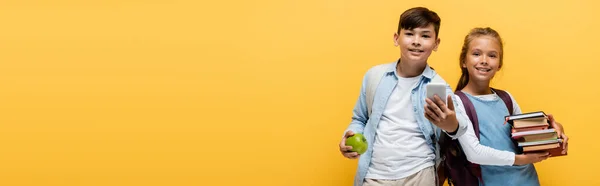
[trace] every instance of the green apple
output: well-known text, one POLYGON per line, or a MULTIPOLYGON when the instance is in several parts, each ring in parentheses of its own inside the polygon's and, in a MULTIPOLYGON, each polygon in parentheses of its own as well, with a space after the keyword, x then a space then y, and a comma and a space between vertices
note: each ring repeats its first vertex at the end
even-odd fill
POLYGON ((358 133, 346 139, 345 144, 347 146, 352 146, 351 152, 352 151, 359 153, 357 154, 362 154, 367 151, 368 144, 366 139, 362 134, 358 133))

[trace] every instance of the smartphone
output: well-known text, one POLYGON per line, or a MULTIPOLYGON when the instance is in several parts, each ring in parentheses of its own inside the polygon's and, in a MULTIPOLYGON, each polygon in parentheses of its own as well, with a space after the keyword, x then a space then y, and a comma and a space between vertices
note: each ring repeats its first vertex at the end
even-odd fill
POLYGON ((435 100, 434 97, 434 95, 438 95, 439 98, 443 100, 443 101, 447 106, 447 98, 446 89, 447 85, 446 84, 436 83, 430 83, 426 85, 426 96, 433 101, 435 100))

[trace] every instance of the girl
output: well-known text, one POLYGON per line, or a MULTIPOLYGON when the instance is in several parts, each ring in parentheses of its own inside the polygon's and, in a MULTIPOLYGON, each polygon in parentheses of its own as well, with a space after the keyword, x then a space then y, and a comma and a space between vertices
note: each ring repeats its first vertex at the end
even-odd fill
MULTIPOLYGON (((494 90, 490 87, 490 83, 496 72, 500 70, 503 64, 503 49, 501 37, 496 31, 488 27, 489 28, 475 28, 466 36, 463 45, 460 56, 460 67, 463 72, 455 91, 462 91, 474 105, 477 114, 479 125, 480 140, 475 137, 472 125, 468 128, 467 133, 459 138, 459 141, 464 150, 470 162, 481 164, 481 184, 486 185, 539 185, 539 181, 536 170, 532 163, 541 161, 547 158, 547 153, 543 154, 530 154, 528 164, 519 165, 517 157, 514 162, 519 166, 496 166, 488 162, 474 162, 472 157, 474 153, 469 154, 468 149, 479 144, 503 151, 489 150, 493 153, 506 155, 507 151, 511 155, 519 151, 508 134, 510 134, 511 126, 501 124, 505 122, 505 116, 509 114, 507 107, 494 90)), ((554 120, 553 115, 548 115, 551 125, 556 129, 559 136, 564 139, 563 148, 563 154, 567 152, 568 138, 564 133, 562 125, 554 120)), ((520 114, 521 110, 513 97, 509 94, 513 103, 513 114, 520 114)), ((460 109, 465 109, 460 98, 457 97, 457 104, 460 109)))

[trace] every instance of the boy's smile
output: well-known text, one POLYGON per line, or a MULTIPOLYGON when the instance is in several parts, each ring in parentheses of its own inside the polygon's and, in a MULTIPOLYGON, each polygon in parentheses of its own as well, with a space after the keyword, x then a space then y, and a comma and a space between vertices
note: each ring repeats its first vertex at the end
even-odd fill
POLYGON ((408 51, 409 51, 411 55, 416 56, 418 56, 424 53, 424 50, 418 49, 410 49, 409 47, 408 51))

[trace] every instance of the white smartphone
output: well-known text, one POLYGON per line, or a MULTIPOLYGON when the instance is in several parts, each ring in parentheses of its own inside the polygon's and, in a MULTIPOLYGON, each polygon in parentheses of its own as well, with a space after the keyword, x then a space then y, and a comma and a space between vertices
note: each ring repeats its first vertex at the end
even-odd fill
POLYGON ((426 85, 426 96, 433 101, 435 100, 434 97, 434 95, 438 95, 438 97, 440 97, 447 106, 447 99, 446 88, 446 84, 434 83, 430 83, 426 85))

